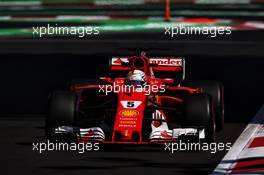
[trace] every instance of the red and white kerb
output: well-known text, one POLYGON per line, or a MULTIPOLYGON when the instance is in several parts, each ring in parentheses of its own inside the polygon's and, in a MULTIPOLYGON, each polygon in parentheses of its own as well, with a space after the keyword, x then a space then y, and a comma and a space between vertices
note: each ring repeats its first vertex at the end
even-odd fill
POLYGON ((248 125, 236 141, 232 147, 220 163, 213 172, 212 175, 223 174, 264 174, 264 105, 261 109, 253 119, 248 125))

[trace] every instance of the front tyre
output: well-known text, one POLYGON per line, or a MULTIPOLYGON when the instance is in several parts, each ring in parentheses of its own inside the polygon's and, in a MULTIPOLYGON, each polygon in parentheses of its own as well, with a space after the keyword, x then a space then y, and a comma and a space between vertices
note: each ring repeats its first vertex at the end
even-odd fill
POLYGON ((184 106, 184 125, 186 126, 201 127, 205 129, 205 141, 209 143, 214 141, 215 139, 215 129, 214 118, 212 110, 212 106, 210 96, 206 94, 190 94, 192 95, 188 95, 185 99, 184 106))
POLYGON ((51 139, 52 129, 57 127, 60 126, 73 126, 75 117, 76 107, 77 96, 74 93, 65 91, 57 91, 52 93, 49 100, 48 109, 48 114, 46 120, 46 127, 45 125, 46 133, 46 137, 51 139))
POLYGON ((205 93, 211 96, 212 98, 213 107, 213 111, 215 115, 216 131, 221 131, 224 125, 224 88, 221 82, 217 81, 194 81, 196 82, 192 82, 190 86, 193 87, 198 88, 202 88, 203 93, 205 93))

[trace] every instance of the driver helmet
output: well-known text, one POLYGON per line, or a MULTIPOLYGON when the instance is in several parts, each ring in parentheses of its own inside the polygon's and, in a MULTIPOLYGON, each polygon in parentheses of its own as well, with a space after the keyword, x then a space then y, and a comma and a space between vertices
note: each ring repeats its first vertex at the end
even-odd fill
POLYGON ((142 86, 146 85, 146 77, 144 72, 140 70, 132 70, 134 71, 130 71, 127 76, 126 80, 126 84, 129 85, 140 86, 138 85, 142 86))

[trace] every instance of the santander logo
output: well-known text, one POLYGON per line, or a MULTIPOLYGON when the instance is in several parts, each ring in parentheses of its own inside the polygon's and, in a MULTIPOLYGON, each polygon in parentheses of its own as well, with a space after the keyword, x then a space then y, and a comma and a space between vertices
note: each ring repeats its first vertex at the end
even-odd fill
POLYGON ((172 58, 165 58, 167 59, 161 58, 150 58, 150 62, 151 64, 155 64, 163 66, 182 66, 182 59, 172 58))

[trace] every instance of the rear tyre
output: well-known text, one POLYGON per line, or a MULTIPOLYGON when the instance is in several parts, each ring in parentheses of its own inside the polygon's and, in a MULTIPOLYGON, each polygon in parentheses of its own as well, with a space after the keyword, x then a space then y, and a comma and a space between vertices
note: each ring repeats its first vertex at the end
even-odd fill
POLYGON ((56 91, 51 94, 49 101, 48 111, 48 115, 46 119, 46 128, 45 126, 46 132, 46 137, 51 139, 52 129, 59 126, 73 126, 75 121, 74 122, 75 117, 76 107, 76 102, 77 98, 75 94, 71 92, 63 91, 56 91))
POLYGON ((198 82, 193 82, 191 83, 191 87, 202 88, 203 92, 211 96, 212 98, 213 107, 213 111, 215 115, 216 131, 220 131, 223 129, 224 125, 224 88, 221 82, 215 81, 196 81, 198 82))
POLYGON ((215 139, 215 130, 214 117, 212 111, 212 107, 211 103, 210 96, 206 94, 191 94, 185 98, 184 109, 184 118, 185 116, 184 122, 185 120, 184 125, 186 126, 190 126, 201 127, 205 129, 205 141, 210 143, 214 141, 215 139))

